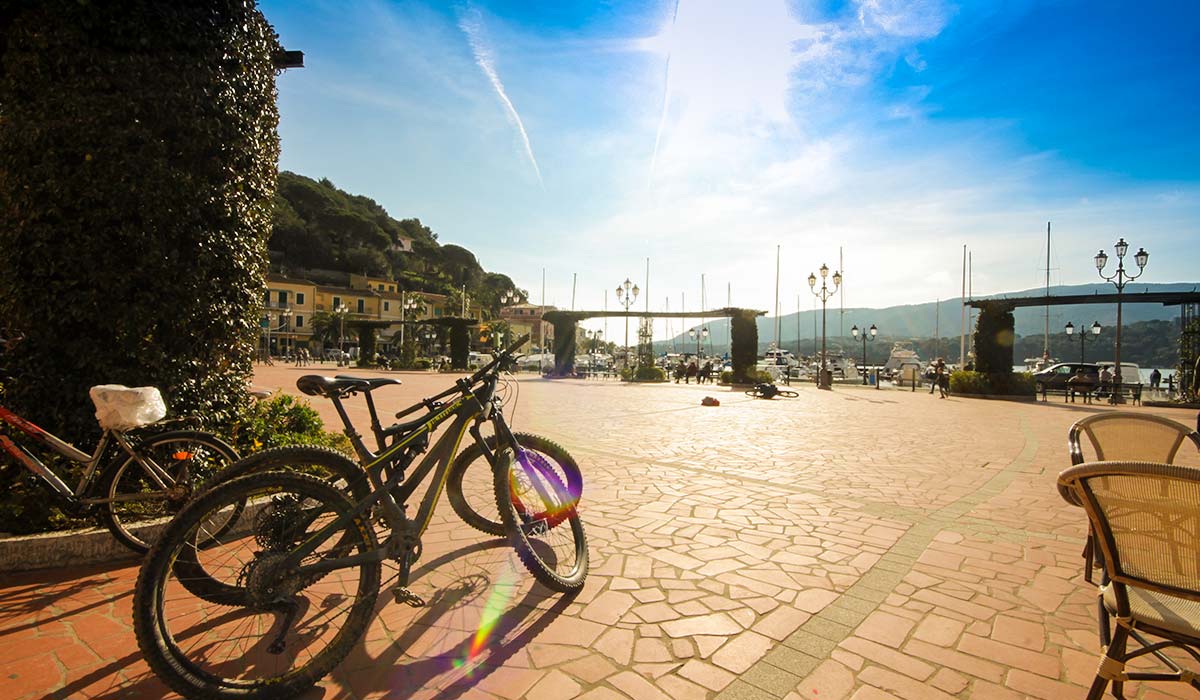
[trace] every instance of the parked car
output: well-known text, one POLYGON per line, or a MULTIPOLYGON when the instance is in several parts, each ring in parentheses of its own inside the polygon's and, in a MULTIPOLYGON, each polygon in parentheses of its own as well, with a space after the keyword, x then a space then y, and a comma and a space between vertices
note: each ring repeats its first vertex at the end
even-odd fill
POLYGON ((1090 382, 1094 384, 1098 383, 1100 368, 1098 364, 1090 363, 1057 363, 1043 370, 1033 373, 1033 377, 1039 393, 1047 389, 1052 390, 1065 390, 1069 379, 1076 374, 1080 368, 1084 369, 1084 374, 1090 382))

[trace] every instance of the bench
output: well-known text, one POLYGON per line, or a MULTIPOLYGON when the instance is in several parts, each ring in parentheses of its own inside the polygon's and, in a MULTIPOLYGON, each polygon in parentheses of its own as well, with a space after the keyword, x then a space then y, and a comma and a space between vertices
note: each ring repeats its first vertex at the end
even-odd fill
MULTIPOLYGON (((1113 392, 1113 385, 1082 385, 1053 388, 1048 387, 1044 384, 1039 384, 1042 401, 1046 401, 1048 394, 1060 395, 1064 396, 1064 403, 1069 402, 1074 403, 1076 395, 1083 396, 1083 403, 1092 403, 1094 398, 1107 399, 1113 392)), ((1141 405, 1143 383, 1123 383, 1115 386, 1118 391, 1134 405, 1141 405)))

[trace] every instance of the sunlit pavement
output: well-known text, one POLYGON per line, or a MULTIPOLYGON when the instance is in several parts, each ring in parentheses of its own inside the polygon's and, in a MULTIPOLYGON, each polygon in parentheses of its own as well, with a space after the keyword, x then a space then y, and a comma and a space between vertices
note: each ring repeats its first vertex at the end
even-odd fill
MULTIPOLYGON (((627 385, 611 380, 544 380, 528 376, 517 382, 514 428, 551 437, 577 457, 587 478, 582 507, 593 566, 585 589, 572 599, 536 587, 503 545, 465 528, 443 502, 429 531, 414 590, 430 602, 424 609, 401 607, 381 593, 378 618, 350 657, 306 698, 764 698, 813 699, 1082 697, 1099 661, 1093 593, 1081 579, 1084 514, 1059 500, 1054 477, 1067 465, 1066 432, 1073 420, 1108 407, 935 398, 924 392, 841 387, 827 393, 802 385, 799 399, 754 400, 719 386, 627 385), (479 632, 485 606, 502 612, 494 624, 479 632), (721 399, 720 407, 701 407, 705 395, 721 399)), ((130 623, 135 564, 122 564, 4 576, 0 592, 0 693, 4 698, 158 698, 169 694, 139 658, 130 623)), ((382 406, 393 411, 450 385, 451 375, 384 373, 406 383, 376 393, 382 406)), ((295 378, 306 372, 338 373, 332 364, 301 369, 280 364, 258 369, 256 384, 295 393, 295 378)), ((1162 698, 1189 690, 1132 684, 1129 697, 1162 698)), ((1195 412, 1135 407, 1193 425, 1195 412)), ((337 424, 332 410, 313 399, 331 428, 337 424)), ((354 418, 366 430, 365 409, 354 418)))

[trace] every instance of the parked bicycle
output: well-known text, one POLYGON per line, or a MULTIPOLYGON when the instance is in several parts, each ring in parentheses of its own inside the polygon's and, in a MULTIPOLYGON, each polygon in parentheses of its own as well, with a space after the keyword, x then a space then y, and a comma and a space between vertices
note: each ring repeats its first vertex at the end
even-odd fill
MULTIPOLYGON (((168 516, 177 512, 204 481, 239 458, 234 448, 211 433, 193 430, 152 431, 161 430, 165 424, 155 421, 124 428, 105 428, 91 454, 46 431, 0 404, 0 421, 26 436, 41 449, 42 456, 53 453, 85 469, 74 489, 30 450, 6 434, 0 434, 0 448, 8 457, 17 474, 26 469, 54 494, 62 510, 75 517, 95 517, 124 545, 136 552, 146 553, 168 516)), ((13 381, 15 374, 0 368, 0 376, 13 381)), ((0 347, 8 348, 9 341, 0 338, 0 347)))
MULTIPOLYGON (((169 525, 141 568, 135 590, 134 624, 139 646, 151 668, 173 689, 190 698, 290 698, 317 682, 346 656, 370 624, 381 582, 381 562, 390 559, 399 563, 393 601, 419 607, 425 602, 408 588, 411 570, 423 551, 421 540, 453 469, 458 445, 468 432, 491 471, 492 492, 501 524, 524 566, 544 585, 561 593, 580 589, 589 570, 586 541, 578 510, 579 469, 563 450, 560 463, 524 446, 507 424, 498 384, 527 335, 471 377, 458 380, 452 388, 397 415, 426 410, 419 418, 375 431, 383 446, 377 454, 367 451, 360 438, 351 438, 368 456, 365 481, 347 472, 344 489, 297 471, 258 471, 217 484, 186 506, 169 525), (409 516, 408 500, 428 476, 428 487, 414 514, 409 516), (447 421, 450 428, 430 447, 434 431, 447 421), (479 426, 490 422, 493 436, 485 439, 479 426), (223 525, 241 512, 236 528, 223 525)), ((305 393, 330 397, 349 431, 353 428, 340 400, 356 392, 366 395, 376 424, 371 391, 395 380, 309 375, 297 382, 305 393)), ((315 461, 320 450, 304 457, 315 461)))
POLYGON ((798 392, 790 390, 783 390, 771 383, 760 383, 755 385, 752 389, 745 392, 747 396, 755 398, 770 399, 776 396, 794 398, 799 396, 798 392))

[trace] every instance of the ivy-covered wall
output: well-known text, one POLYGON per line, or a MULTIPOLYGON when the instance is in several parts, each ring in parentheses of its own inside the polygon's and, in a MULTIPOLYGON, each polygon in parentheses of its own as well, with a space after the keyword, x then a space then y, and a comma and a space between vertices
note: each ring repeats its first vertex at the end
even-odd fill
POLYGON ((1011 375, 1013 366, 1013 348, 1015 337, 1015 323, 1012 304, 1001 300, 983 302, 974 333, 976 360, 976 371, 991 375, 1011 375))
POLYGON ((279 148, 273 55, 279 48, 276 34, 251 0, 81 2, 77 0, 18 1, 0 4, 0 273, 0 329, 26 336, 4 363, 25 370, 25 379, 11 387, 7 399, 31 419, 74 440, 97 430, 86 390, 93 384, 155 385, 162 389, 173 412, 201 414, 224 423, 242 406, 257 334, 279 148))
POLYGON ((738 384, 754 383, 756 371, 758 337, 756 319, 759 313, 749 309, 733 309, 731 317, 731 358, 733 376, 732 381, 738 384))

